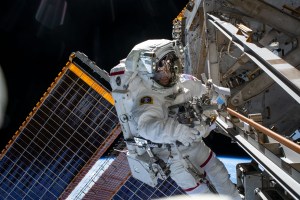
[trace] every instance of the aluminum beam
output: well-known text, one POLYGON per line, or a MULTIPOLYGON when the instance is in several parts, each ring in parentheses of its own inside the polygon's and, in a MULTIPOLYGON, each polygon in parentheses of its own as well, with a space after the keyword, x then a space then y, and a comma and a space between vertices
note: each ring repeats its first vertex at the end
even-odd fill
POLYGON ((238 32, 238 28, 231 24, 221 20, 217 17, 211 14, 207 14, 207 20, 211 23, 227 37, 228 39, 233 41, 237 47, 238 47, 248 55, 250 59, 254 62, 263 70, 278 84, 292 97, 300 104, 300 71, 294 67, 278 56, 274 54, 266 48, 262 48, 257 46, 256 44, 247 42, 247 37, 241 35, 235 34, 238 32))

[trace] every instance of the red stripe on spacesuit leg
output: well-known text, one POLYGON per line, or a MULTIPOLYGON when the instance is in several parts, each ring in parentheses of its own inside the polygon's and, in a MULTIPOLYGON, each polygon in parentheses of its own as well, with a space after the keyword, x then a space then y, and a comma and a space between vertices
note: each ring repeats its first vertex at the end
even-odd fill
MULTIPOLYGON (((199 181, 196 186, 191 188, 184 189, 185 192, 189 192, 197 188, 201 183, 199 181)), ((206 172, 204 172, 203 176, 206 177, 206 172)))
POLYGON ((185 192, 189 192, 193 190, 199 186, 200 185, 199 181, 196 186, 191 188, 184 189, 185 192))
POLYGON ((210 153, 208 157, 204 163, 199 166, 202 168, 209 162, 209 161, 212 157, 213 153, 211 150, 210 153))

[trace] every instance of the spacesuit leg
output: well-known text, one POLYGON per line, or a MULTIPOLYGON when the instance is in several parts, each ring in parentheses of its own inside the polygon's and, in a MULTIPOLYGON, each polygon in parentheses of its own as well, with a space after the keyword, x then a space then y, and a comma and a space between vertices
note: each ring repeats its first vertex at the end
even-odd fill
POLYGON ((211 193, 209 189, 206 184, 198 182, 195 179, 188 171, 185 167, 182 161, 175 161, 177 162, 173 162, 170 167, 171 173, 170 175, 171 177, 177 184, 179 186, 188 194, 190 195, 195 194, 200 194, 211 193))
POLYGON ((212 151, 206 162, 201 165, 201 166, 205 171, 211 182, 215 187, 217 191, 220 195, 228 195, 232 197, 232 199, 237 200, 241 200, 241 198, 236 188, 229 178, 229 175, 227 170, 222 162, 217 158, 213 152, 212 151))

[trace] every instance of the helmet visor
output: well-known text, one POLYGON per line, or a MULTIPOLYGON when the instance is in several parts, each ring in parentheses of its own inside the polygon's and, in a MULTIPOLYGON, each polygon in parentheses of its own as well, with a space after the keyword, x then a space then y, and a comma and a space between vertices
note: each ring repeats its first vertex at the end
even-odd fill
POLYGON ((179 66, 179 62, 180 63, 178 58, 175 54, 175 52, 169 52, 164 56, 157 62, 155 71, 154 76, 154 80, 159 84, 163 86, 169 86, 174 85, 177 79, 177 75, 179 66))

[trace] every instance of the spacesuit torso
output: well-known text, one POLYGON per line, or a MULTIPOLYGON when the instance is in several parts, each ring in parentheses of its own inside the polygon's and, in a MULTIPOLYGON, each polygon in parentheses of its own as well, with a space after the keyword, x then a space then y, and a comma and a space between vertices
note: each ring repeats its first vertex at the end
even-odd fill
POLYGON ((176 142, 177 135, 181 134, 183 132, 191 131, 191 128, 185 125, 182 125, 175 119, 169 117, 169 107, 173 105, 179 104, 191 100, 193 96, 202 96, 206 91, 205 86, 198 80, 194 77, 190 75, 182 74, 180 78, 178 83, 171 87, 166 89, 153 89, 146 87, 137 94, 137 97, 131 111, 133 119, 137 125, 137 135, 156 143, 166 143, 171 144, 176 142))

